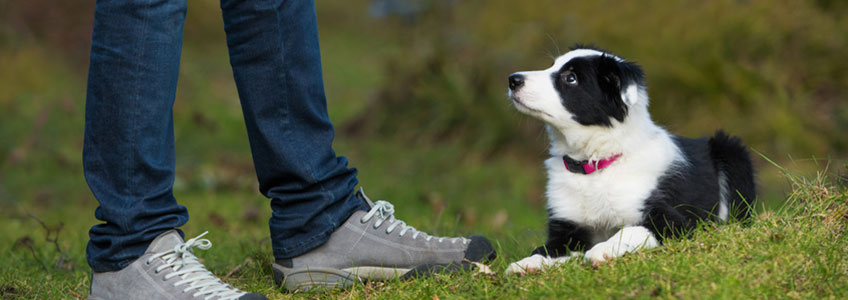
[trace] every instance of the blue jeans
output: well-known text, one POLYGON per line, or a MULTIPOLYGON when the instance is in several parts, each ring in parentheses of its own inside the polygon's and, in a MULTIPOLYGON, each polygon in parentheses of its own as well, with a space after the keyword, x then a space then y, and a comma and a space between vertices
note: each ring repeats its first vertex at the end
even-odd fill
MULTIPOLYGON (((172 106, 175 96, 186 7, 186 0, 98 0, 96 6, 86 104, 85 136, 83 157, 85 177, 100 206, 95 211, 96 219, 106 222, 92 227, 86 253, 87 259, 93 270, 99 272, 122 269, 140 256, 157 235, 187 223, 187 208, 177 204, 172 192, 175 162, 172 106)), ((241 103, 261 193, 271 199, 272 214, 269 223, 274 256, 278 259, 298 256, 326 242, 330 234, 354 212, 366 207, 352 195, 357 182, 355 169, 347 167, 347 159, 337 156, 331 147, 334 131, 328 116, 322 78, 314 1, 263 0, 255 1, 221 0, 231 64, 241 103)))

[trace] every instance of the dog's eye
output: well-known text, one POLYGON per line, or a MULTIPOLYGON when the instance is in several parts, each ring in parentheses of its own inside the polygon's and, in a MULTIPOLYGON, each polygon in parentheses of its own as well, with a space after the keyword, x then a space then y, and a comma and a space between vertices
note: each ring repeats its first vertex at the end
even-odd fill
POLYGON ((566 84, 573 86, 576 86, 578 83, 577 79, 576 74, 570 71, 568 71, 563 74, 563 78, 564 78, 566 84))

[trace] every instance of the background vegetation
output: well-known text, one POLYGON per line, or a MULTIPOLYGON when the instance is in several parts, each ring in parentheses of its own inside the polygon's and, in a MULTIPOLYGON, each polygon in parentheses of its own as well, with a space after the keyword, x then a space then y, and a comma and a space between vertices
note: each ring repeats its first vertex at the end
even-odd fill
MULTIPOLYGON (((393 297, 413 288, 421 296, 496 297, 502 294, 547 297, 688 297, 705 290, 710 297, 738 297, 755 274, 762 275, 764 297, 828 295, 842 298, 846 284, 844 210, 824 229, 814 229, 833 209, 785 210, 786 195, 829 191, 822 202, 843 204, 848 120, 848 62, 843 55, 848 46, 848 5, 843 1, 639 1, 399 1, 318 1, 323 63, 330 115, 337 128, 336 151, 350 158, 370 196, 395 202, 399 217, 424 230, 444 235, 485 233, 498 241, 503 258, 494 264, 497 269, 526 253, 544 238, 543 160, 547 143, 538 122, 516 113, 505 96, 507 75, 516 71, 543 68, 575 42, 592 43, 639 63, 647 71, 653 118, 674 133, 691 136, 709 135, 718 127, 740 136, 753 148, 814 182, 818 173, 832 176, 809 185, 789 186, 783 172, 757 156, 763 227, 730 227, 658 251, 637 255, 599 270, 571 265, 551 275, 519 279, 497 277, 477 282, 476 277, 451 284, 438 278, 412 286, 406 282, 375 285, 332 296, 347 297, 393 297), (738 268, 716 264, 709 281, 688 267, 704 254, 706 261, 730 259, 738 268), (772 252, 752 247, 775 236, 793 236, 772 252), (710 256, 718 251, 735 252, 740 257, 710 256), (772 265, 774 274, 749 273, 772 265), (814 246, 822 238, 830 242, 814 246)), ((93 1, 0 0, 0 246, 0 296, 12 298, 75 298, 88 292, 84 249, 96 204, 83 178, 81 160, 86 75, 93 11, 93 1)), ((258 190, 228 58, 219 6, 213 1, 190 1, 176 104, 177 198, 190 209, 192 220, 184 229, 190 236, 208 230, 215 246, 206 257, 211 269, 238 284, 273 293, 267 266, 270 260, 266 221, 271 212, 258 190)))

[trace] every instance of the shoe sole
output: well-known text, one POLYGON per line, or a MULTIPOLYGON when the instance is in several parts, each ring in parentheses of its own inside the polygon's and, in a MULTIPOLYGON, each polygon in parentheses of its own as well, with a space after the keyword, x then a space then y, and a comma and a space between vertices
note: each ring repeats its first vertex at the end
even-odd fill
POLYGON ((368 267, 359 267, 340 269, 314 267, 306 268, 288 268, 275 263, 272 266, 275 283, 289 291, 303 291, 333 289, 342 289, 361 283, 366 280, 387 280, 401 277, 412 269, 402 268, 368 267))

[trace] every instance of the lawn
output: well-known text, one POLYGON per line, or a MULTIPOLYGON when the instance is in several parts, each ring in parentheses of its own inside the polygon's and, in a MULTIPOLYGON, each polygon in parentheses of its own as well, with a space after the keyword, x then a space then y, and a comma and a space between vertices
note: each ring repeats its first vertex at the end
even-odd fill
MULTIPOLYGON (((406 194, 391 188, 392 182, 376 185, 373 194, 394 194, 399 205, 397 215, 422 229, 444 235, 483 233, 493 238, 500 257, 491 263, 495 275, 472 273, 446 274, 410 281, 371 282, 342 291, 289 294, 274 287, 270 274, 271 255, 266 223, 269 214, 261 197, 247 193, 220 192, 179 193, 178 198, 190 209, 192 221, 182 229, 191 237, 208 230, 214 247, 197 253, 212 271, 237 287, 265 294, 274 299, 328 298, 433 299, 591 298, 596 299, 625 298, 705 298, 738 299, 808 298, 843 299, 848 296, 848 193, 845 186, 835 184, 824 168, 819 174, 806 177, 785 171, 792 188, 785 204, 774 209, 761 209, 749 223, 703 224, 690 239, 668 240, 663 247, 631 254, 601 266, 570 263, 544 273, 520 277, 502 274, 508 263, 520 258, 543 240, 544 213, 538 208, 522 208, 508 203, 518 196, 509 194, 510 187, 492 188, 497 192, 477 194, 461 190, 429 190, 425 187, 411 187, 406 194), (465 212, 450 200, 462 195, 482 212, 465 212), (429 196, 422 199, 408 198, 417 193, 429 196), (491 213, 484 208, 493 206, 497 212, 491 213)), ((0 280, 4 299, 83 299, 87 291, 89 271, 83 259, 87 228, 94 223, 89 216, 94 206, 90 204, 56 210, 24 205, 2 221, 2 269, 0 280)), ((449 171, 443 177, 472 177, 461 172, 449 171)), ((485 191, 485 185, 470 183, 469 191, 485 191)), ((493 167, 475 172, 498 173, 508 171, 493 167)))

